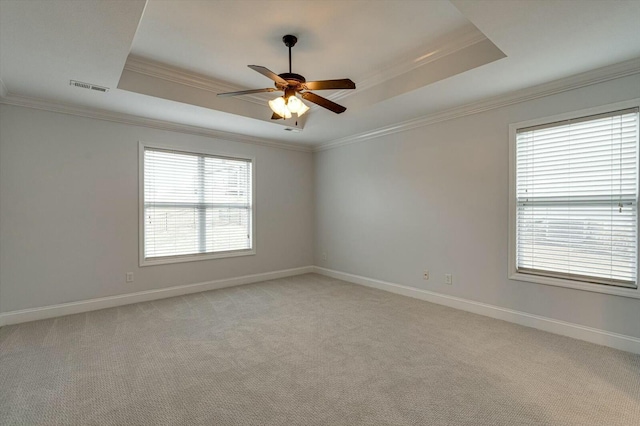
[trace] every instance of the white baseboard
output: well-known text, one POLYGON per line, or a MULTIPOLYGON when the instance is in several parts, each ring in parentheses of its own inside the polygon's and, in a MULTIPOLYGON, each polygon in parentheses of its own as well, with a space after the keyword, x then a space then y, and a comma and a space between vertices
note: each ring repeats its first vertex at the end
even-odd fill
POLYGON ((333 270, 315 266, 297 268, 243 276, 185 285, 67 303, 0 313, 0 326, 20 323, 85 312, 188 294, 298 275, 313 272, 334 278, 458 309, 582 340, 634 353, 640 354, 640 339, 632 336, 623 335, 603 330, 527 313, 461 298, 333 270))
POLYGON ((533 328, 590 342, 634 353, 640 354, 640 339, 632 336, 619 334, 603 330, 532 314, 452 296, 421 289, 396 284, 333 270, 316 266, 312 269, 317 273, 334 278, 414 298, 502 320, 533 328))
POLYGON ((74 302, 35 308, 0 313, 0 326, 20 323, 85 312, 142 302, 211 290, 247 284, 298 275, 313 272, 313 266, 307 266, 296 268, 243 276, 198 283, 151 290, 74 302))

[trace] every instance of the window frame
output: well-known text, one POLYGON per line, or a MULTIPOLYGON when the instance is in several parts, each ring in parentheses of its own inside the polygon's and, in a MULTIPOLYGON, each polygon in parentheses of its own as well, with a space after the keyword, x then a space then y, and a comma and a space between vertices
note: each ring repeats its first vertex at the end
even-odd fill
POLYGON ((138 146, 138 225, 139 232, 138 239, 139 267, 208 260, 256 255, 256 247, 256 159, 252 156, 224 153, 217 150, 211 150, 197 147, 151 143, 139 141, 138 146), (203 155, 233 159, 243 160, 251 162, 251 233, 251 249, 245 249, 207 253, 169 256, 153 259, 145 259, 145 236, 144 169, 144 154, 146 148, 179 152, 195 155, 203 155))
MULTIPOLYGON (((579 280, 523 273, 517 271, 516 256, 516 240, 517 236, 516 223, 517 206, 516 191, 516 167, 517 163, 516 154, 516 133, 518 129, 542 125, 620 110, 640 107, 640 98, 577 111, 509 124, 509 207, 508 276, 510 280, 530 282, 547 285, 634 298, 640 298, 640 278, 636 278, 636 288, 619 287, 579 280)), ((640 244, 637 239, 636 244, 636 261, 639 266, 640 244)), ((640 211, 636 218, 636 224, 640 235, 640 211)), ((638 152, 638 162, 640 165, 640 146, 638 152)))

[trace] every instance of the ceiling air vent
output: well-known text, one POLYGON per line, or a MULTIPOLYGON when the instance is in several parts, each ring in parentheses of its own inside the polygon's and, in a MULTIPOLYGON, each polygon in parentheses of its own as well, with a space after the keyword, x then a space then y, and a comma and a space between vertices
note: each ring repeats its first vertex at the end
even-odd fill
POLYGON ((109 89, 109 88, 82 82, 73 80, 70 80, 70 85, 73 86, 81 88, 88 89, 96 91, 106 93, 109 89))

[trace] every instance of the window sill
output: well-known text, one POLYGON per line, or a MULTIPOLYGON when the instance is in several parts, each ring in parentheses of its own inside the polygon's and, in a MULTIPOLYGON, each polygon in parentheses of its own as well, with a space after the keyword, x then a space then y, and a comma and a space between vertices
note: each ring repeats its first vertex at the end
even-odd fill
POLYGON ((514 280, 532 282, 545 285, 549 285, 580 290, 607 294, 625 297, 636 298, 640 298, 640 290, 628 288, 611 286, 577 281, 565 279, 514 272, 510 274, 509 279, 514 280))
POLYGON ((148 266, 168 264, 189 262, 236 257, 256 255, 255 248, 250 250, 242 250, 196 255, 175 256, 169 257, 150 259, 140 259, 140 267, 148 266))

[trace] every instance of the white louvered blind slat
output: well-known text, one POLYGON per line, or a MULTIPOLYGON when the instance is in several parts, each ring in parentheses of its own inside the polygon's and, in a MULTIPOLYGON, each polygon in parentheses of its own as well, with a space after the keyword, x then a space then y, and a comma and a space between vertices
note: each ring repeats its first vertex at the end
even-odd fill
POLYGON ((637 287, 637 241, 638 155, 638 108, 517 130, 516 135, 516 267, 518 272, 628 287, 637 287))
POLYGON ((248 160, 174 151, 145 147, 144 154, 144 258, 149 259, 248 250, 252 249, 252 162, 248 160))

